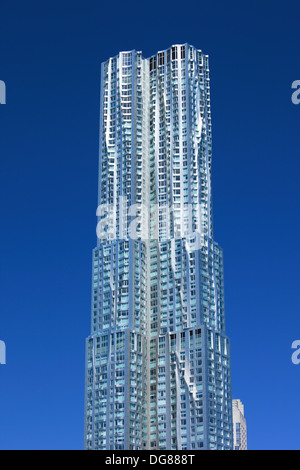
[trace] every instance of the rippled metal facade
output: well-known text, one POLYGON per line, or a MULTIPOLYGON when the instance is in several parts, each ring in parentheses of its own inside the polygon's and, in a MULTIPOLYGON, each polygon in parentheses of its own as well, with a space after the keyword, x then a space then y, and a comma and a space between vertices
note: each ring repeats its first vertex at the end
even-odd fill
POLYGON ((114 208, 107 220, 106 238, 100 238, 93 253, 92 324, 86 350, 85 449, 232 449, 232 423, 230 357, 229 341, 225 333, 225 326, 222 249, 213 241, 211 186, 211 117, 208 56, 188 44, 174 46, 144 60, 140 51, 122 52, 102 64, 101 87, 99 182, 99 205, 109 205, 114 208), (190 250, 189 233, 201 233, 201 245, 199 249, 190 250), (135 240, 128 236, 128 228, 138 216, 135 240), (123 210, 135 204, 135 213, 123 210), (163 216, 165 207, 172 209, 163 216))

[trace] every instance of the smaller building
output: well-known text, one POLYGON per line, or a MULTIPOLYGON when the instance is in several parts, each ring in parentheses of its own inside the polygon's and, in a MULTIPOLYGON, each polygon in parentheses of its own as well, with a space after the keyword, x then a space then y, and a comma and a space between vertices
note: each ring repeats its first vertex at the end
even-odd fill
POLYGON ((241 401, 242 400, 236 399, 232 399, 233 417, 233 431, 234 445, 233 450, 247 450, 247 429, 246 420, 244 414, 244 406, 241 401))

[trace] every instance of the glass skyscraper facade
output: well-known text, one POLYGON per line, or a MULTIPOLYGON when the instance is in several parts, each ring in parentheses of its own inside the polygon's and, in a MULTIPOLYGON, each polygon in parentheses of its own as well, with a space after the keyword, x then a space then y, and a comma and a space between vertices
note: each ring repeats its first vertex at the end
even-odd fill
POLYGON ((202 449, 232 449, 232 414, 229 340, 225 333, 222 250, 213 238, 211 187, 211 165, 212 157, 210 93, 208 56, 188 44, 173 46, 145 60, 139 51, 122 52, 102 64, 101 85, 98 233, 98 242, 93 254, 91 333, 86 342, 85 440, 85 449, 130 449, 134 450, 151 449, 181 450, 202 449))

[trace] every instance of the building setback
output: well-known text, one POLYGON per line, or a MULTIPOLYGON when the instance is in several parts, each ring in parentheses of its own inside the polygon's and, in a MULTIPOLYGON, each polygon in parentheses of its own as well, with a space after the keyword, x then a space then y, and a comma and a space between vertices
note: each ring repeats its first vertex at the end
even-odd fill
POLYGON ((85 449, 168 449, 232 449, 232 414, 229 340, 225 333, 222 250, 213 240, 211 188, 211 116, 208 56, 188 44, 173 46, 146 60, 139 51, 122 52, 102 64, 101 85, 99 182, 99 206, 114 207, 106 213, 98 212, 98 242, 93 254, 91 333, 86 342, 85 449), (191 233, 200 233, 200 246, 191 249, 191 233), (133 221, 137 221, 135 237, 129 236, 133 221))

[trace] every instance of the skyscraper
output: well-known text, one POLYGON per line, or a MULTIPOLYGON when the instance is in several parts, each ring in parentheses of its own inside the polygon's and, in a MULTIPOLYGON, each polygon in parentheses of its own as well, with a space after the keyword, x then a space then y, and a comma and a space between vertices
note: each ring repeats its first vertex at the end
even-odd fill
POLYGON ((247 450, 247 429, 246 420, 244 414, 244 406, 240 399, 237 399, 232 400, 233 414, 233 424, 234 450, 247 450))
POLYGON ((98 242, 93 254, 92 304, 91 333, 86 344, 85 442, 85 449, 232 449, 232 415, 229 341, 225 334, 222 249, 213 241, 211 186, 211 116, 208 56, 188 44, 173 46, 145 60, 139 51, 122 52, 102 64, 101 89, 98 223, 97 228, 98 242))

